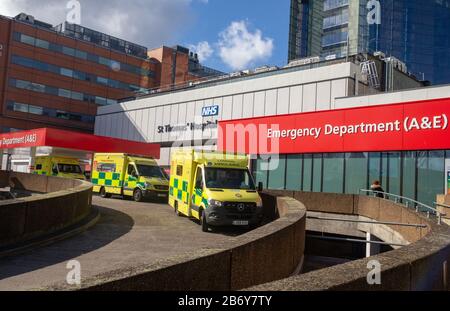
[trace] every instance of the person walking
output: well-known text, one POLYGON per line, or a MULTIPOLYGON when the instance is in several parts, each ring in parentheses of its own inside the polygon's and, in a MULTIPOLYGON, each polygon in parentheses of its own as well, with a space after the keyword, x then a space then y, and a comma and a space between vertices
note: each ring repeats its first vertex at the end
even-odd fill
POLYGON ((380 181, 376 180, 372 183, 371 188, 371 190, 375 192, 376 192, 376 196, 380 198, 384 198, 384 190, 381 186, 380 181))

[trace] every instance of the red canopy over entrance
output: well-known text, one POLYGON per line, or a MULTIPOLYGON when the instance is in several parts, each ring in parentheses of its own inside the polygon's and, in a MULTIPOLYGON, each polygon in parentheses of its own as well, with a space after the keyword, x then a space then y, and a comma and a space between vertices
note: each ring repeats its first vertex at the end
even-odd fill
POLYGON ((0 134, 0 149, 28 148, 33 147, 52 147, 92 152, 93 153, 126 153, 159 159, 160 155, 160 144, 144 143, 114 138, 61 130, 48 128, 42 128, 27 131, 23 131, 11 133, 0 134))

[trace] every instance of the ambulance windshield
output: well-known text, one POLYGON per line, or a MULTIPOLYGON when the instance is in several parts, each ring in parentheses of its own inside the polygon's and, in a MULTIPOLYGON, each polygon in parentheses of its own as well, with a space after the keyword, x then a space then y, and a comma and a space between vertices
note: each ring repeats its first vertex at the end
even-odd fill
POLYGON ((216 168, 205 168, 205 180, 207 188, 226 189, 254 190, 255 190, 255 186, 253 181, 247 169, 242 169, 216 168))
POLYGON ((152 178, 166 178, 162 171, 161 171, 160 167, 156 166, 138 164, 137 167, 140 177, 141 176, 152 178))
POLYGON ((59 173, 74 174, 82 174, 82 171, 79 165, 71 164, 60 164, 62 163, 58 164, 58 171, 59 173))

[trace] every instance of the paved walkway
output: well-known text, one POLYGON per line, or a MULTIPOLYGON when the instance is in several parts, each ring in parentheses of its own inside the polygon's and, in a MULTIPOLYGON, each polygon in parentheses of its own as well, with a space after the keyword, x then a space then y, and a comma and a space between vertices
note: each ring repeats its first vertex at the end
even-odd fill
POLYGON ((76 259, 81 263, 81 272, 82 278, 89 277, 114 269, 143 264, 151 263, 157 260, 203 247, 213 245, 239 233, 235 231, 218 233, 203 233, 199 225, 193 221, 183 217, 177 217, 168 205, 151 203, 137 203, 128 200, 114 199, 102 199, 94 196, 93 203, 99 208, 101 215, 99 222, 93 227, 82 234, 69 239, 16 256, 0 259, 0 290, 29 290, 65 281, 68 270, 66 266, 69 260, 76 259))

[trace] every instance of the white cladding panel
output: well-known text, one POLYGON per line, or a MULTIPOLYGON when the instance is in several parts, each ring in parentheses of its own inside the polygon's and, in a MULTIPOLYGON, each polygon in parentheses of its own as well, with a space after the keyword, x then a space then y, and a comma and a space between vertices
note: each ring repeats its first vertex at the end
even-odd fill
POLYGON ((352 64, 348 63, 307 70, 288 70, 279 73, 257 76, 253 78, 206 87, 195 88, 182 91, 152 96, 117 105, 100 107, 96 121, 95 132, 102 135, 134 140, 138 140, 156 143, 196 139, 215 139, 217 135, 217 130, 210 130, 203 133, 199 129, 194 133, 189 130, 169 133, 166 126, 185 126, 193 124, 200 126, 208 121, 214 123, 218 120, 226 120, 312 111, 332 108, 336 97, 348 96, 348 81, 359 68, 352 64), (218 116, 202 116, 203 107, 218 106, 218 116))

